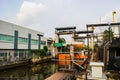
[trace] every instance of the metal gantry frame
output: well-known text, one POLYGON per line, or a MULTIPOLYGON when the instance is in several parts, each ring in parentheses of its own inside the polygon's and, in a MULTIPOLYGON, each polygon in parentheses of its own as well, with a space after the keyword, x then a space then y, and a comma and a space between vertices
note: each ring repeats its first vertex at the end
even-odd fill
MULTIPOLYGON (((87 24, 86 27, 88 32, 88 28, 91 27, 102 27, 109 26, 109 30, 111 26, 112 27, 117 27, 113 25, 119 25, 120 25, 120 23, 104 23, 100 24, 87 24)), ((89 40, 87 40, 88 42, 89 43, 89 40)), ((118 26, 118 27, 119 27, 120 26, 118 26)), ((87 35, 88 35, 88 34, 87 33, 87 35)), ((88 44, 88 45, 89 45, 90 44, 88 44)), ((89 47, 88 46, 88 48, 89 48, 89 47)))
POLYGON ((55 28, 55 34, 62 35, 66 35, 71 34, 76 31, 76 27, 74 26, 72 27, 63 27, 55 28))
POLYGON ((63 27, 55 28, 55 35, 56 33, 59 39, 59 35, 66 35, 71 34, 75 35, 71 38, 76 39, 81 39, 90 38, 90 36, 88 36, 88 33, 93 33, 93 30, 88 30, 88 26, 87 29, 87 31, 76 31, 76 27, 74 26, 72 27, 63 27), (77 35, 80 34, 87 34, 87 36, 85 36, 83 37, 84 36, 79 37, 81 36, 76 36, 77 33, 77 35))
MULTIPOLYGON (((76 35, 81 34, 93 33, 93 31, 76 31, 76 27, 65 27, 63 28, 55 28, 55 33, 57 40, 56 38, 56 42, 59 42, 58 37, 59 39, 59 35, 65 35, 72 34, 72 38, 75 39, 88 38, 90 38, 90 35, 89 37, 87 36, 83 37, 77 36, 74 35, 78 34, 76 35)), ((72 59, 73 63, 77 64, 78 65, 75 61, 74 63, 74 59, 73 61, 72 59)), ((84 69, 80 64, 79 67, 82 67, 80 68, 84 69)))
MULTIPOLYGON (((87 32, 88 30, 88 28, 92 27, 90 28, 94 29, 94 27, 102 27, 109 26, 109 31, 110 29, 110 27, 117 27, 115 25, 120 25, 120 23, 104 23, 100 24, 87 24, 86 26, 87 32)), ((88 50, 88 54, 90 55, 89 46, 89 39, 87 37, 88 50)), ((87 36, 89 36, 88 32, 87 34, 87 36)), ((117 26, 119 27, 120 27, 120 26, 117 26)), ((94 31, 95 30, 93 30, 93 31, 94 31)))

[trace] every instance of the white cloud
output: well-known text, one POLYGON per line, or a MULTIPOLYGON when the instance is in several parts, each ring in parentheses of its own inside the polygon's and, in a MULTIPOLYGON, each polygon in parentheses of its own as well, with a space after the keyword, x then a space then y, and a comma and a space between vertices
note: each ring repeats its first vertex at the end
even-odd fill
MULTIPOLYGON (((21 6, 21 7, 18 14, 17 15, 17 19, 19 20, 16 20, 18 24, 25 26, 26 26, 33 29, 38 30, 45 33, 45 36, 49 37, 50 36, 54 36, 54 28, 57 27, 61 27, 76 26, 77 28, 77 30, 81 30, 86 29, 86 24, 94 23, 98 22, 99 24, 99 19, 98 19, 101 15, 105 13, 105 11, 104 10, 100 10, 96 11, 96 8, 92 6, 90 8, 86 7, 87 6, 82 4, 84 3, 79 3, 82 1, 72 0, 25 0, 21 6), (95 10, 95 11, 91 11, 91 10, 95 10)), ((101 17, 103 21, 110 18, 108 17, 112 14, 108 15, 107 13, 107 16, 105 16, 101 17)), ((101 9, 101 5, 99 5, 100 7, 101 9)))
POLYGON ((45 11, 47 7, 41 3, 35 3, 27 1, 24 1, 22 5, 18 14, 17 13, 18 23, 23 24, 24 24, 28 25, 29 23, 37 21, 38 19, 37 20, 38 16, 39 16, 45 11))
POLYGON ((16 23, 20 24, 21 25, 29 27, 27 28, 31 28, 37 30, 38 30, 45 33, 46 35, 44 36, 53 36, 54 32, 54 28, 57 27, 72 26, 76 26, 80 19, 79 13, 73 13, 75 12, 70 9, 70 8, 73 0, 65 0, 67 1, 61 0, 62 1, 58 0, 46 0, 42 2, 40 1, 39 1, 28 0, 24 1, 22 5, 18 14, 17 15, 17 19, 18 19, 16 23))

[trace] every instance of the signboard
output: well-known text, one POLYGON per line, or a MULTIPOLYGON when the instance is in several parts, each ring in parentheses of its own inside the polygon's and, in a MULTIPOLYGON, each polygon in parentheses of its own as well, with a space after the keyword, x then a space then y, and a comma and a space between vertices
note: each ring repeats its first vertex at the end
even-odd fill
POLYGON ((62 47, 63 45, 63 43, 54 43, 54 46, 57 47, 62 47))

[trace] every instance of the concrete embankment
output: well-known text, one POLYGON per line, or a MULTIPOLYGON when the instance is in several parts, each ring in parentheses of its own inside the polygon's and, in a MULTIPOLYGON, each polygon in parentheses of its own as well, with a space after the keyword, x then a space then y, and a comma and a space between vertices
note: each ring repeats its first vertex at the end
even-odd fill
POLYGON ((40 58, 32 58, 30 62, 34 64, 41 63, 49 61, 52 61, 50 60, 54 57, 50 56, 46 56, 48 57, 42 57, 44 58, 38 57, 40 58))
POLYGON ((45 62, 50 61, 51 61, 52 56, 47 56, 49 57, 38 58, 30 59, 22 61, 11 62, 3 63, 0 65, 0 70, 3 70, 17 67, 24 66, 28 64, 36 64, 45 62))
POLYGON ((13 68, 26 65, 29 64, 29 60, 25 60, 25 61, 14 62, 10 62, 4 63, 1 65, 0 66, 0 70, 5 70, 6 69, 13 68))

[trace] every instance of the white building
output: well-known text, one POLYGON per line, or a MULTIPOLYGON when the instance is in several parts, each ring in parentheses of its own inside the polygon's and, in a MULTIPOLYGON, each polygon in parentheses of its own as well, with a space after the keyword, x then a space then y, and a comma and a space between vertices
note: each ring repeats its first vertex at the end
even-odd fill
POLYGON ((42 35, 44 36, 44 33, 30 29, 14 24, 0 20, 0 49, 39 49, 43 47, 45 45, 47 45, 47 39, 44 37, 39 36, 42 35))

